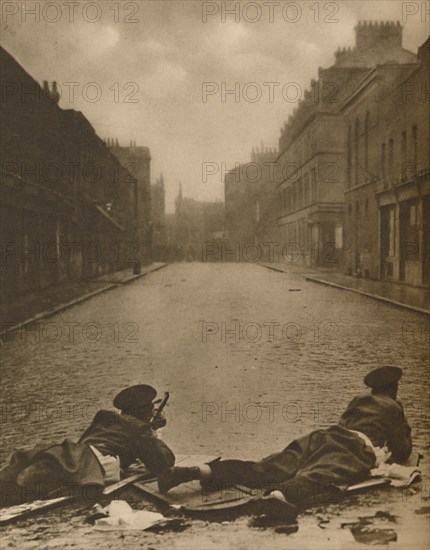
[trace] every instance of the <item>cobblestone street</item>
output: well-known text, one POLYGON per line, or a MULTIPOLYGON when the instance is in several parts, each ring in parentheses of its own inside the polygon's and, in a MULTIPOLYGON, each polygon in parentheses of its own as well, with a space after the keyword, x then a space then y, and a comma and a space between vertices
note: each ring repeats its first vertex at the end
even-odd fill
POLYGON ((397 516, 395 527, 398 539, 388 547, 402 550, 428 548, 429 490, 429 340, 428 317, 390 306, 360 295, 308 282, 297 267, 284 274, 254 264, 176 263, 123 287, 112 290, 16 333, 3 336, 2 356, 1 460, 3 465, 14 448, 79 436, 99 408, 110 408, 113 396, 122 388, 135 383, 148 383, 171 394, 162 436, 176 454, 205 454, 256 459, 285 447, 290 440, 313 429, 335 423, 352 396, 366 390, 361 379, 371 369, 386 363, 401 366, 405 372, 398 392, 413 430, 414 446, 423 453, 423 482, 408 489, 381 490, 354 497, 342 504, 309 511, 299 517, 299 532, 289 536, 248 527, 246 518, 222 525, 198 521, 182 533, 159 535, 142 532, 100 533, 83 523, 83 516, 73 506, 40 515, 3 530, 3 548, 172 548, 328 548, 367 548, 354 540, 350 530, 339 525, 383 510, 397 516), (316 513, 327 516, 327 529, 319 528, 316 513))

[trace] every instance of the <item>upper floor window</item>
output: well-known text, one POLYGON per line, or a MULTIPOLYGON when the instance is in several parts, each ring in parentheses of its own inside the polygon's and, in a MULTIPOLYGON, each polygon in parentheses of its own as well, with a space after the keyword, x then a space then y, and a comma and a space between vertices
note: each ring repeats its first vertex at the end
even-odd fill
POLYGON ((413 170, 415 174, 417 170, 418 154, 418 135, 417 126, 415 125, 413 126, 412 127, 412 154, 413 170))
POLYGON ((402 180, 408 179, 406 178, 407 170, 407 164, 408 160, 407 155, 407 135, 406 131, 403 131, 401 137, 401 146, 402 152, 401 150, 402 160, 402 180))
POLYGON ((369 141, 370 113, 368 112, 366 113, 365 122, 365 164, 364 162, 366 171, 368 169, 369 161, 369 141))
POLYGON ((311 171, 311 202, 313 203, 317 201, 317 175, 316 168, 312 168, 311 171))
POLYGON ((298 208, 302 208, 303 206, 303 186, 301 178, 298 183, 298 191, 297 206, 298 208))
POLYGON ((352 134, 351 127, 350 125, 348 129, 347 142, 347 188, 351 187, 352 162, 352 142, 351 144, 352 134))
POLYGON ((392 177, 393 179, 394 171, 394 139, 390 138, 388 142, 388 175, 391 181, 392 177))
POLYGON ((304 175, 304 204, 306 207, 309 203, 309 175, 308 173, 304 175))
POLYGON ((381 173, 382 178, 384 190, 387 186, 386 161, 386 144, 382 142, 381 147, 381 167, 382 175, 381 173))
POLYGON ((356 119, 355 126, 355 185, 358 185, 359 181, 359 142, 360 124, 358 119, 356 119))

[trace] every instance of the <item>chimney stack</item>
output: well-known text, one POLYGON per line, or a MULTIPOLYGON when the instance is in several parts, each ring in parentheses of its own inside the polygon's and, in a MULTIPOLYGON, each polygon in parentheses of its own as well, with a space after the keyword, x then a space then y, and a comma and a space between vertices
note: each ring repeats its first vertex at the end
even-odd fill
POLYGON ((359 21, 355 28, 356 38, 356 48, 362 51, 377 46, 385 48, 402 48, 402 34, 403 28, 399 21, 359 21))

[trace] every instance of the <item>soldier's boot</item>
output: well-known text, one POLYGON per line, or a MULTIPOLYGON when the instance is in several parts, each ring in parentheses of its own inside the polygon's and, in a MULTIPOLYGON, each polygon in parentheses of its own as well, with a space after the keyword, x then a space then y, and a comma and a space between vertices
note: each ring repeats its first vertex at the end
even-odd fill
MULTIPOLYGON (((287 524, 295 522, 299 511, 297 506, 287 500, 282 492, 278 490, 275 490, 264 496, 250 500, 248 504, 248 511, 254 515, 263 517, 261 524, 263 526, 267 520, 277 523, 287 524)), ((258 526, 259 522, 257 520, 253 522, 253 526, 258 526)))
POLYGON ((159 491, 162 493, 167 493, 171 489, 179 485, 193 480, 197 480, 201 479, 201 473, 199 467, 179 467, 175 466, 159 474, 157 479, 159 491))

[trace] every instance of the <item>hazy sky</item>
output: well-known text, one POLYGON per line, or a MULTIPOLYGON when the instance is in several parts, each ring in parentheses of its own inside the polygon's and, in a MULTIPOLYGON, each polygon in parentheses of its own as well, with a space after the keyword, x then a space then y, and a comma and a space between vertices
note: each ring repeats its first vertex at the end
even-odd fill
POLYGON ((333 63, 335 49, 354 45, 354 26, 358 20, 404 20, 403 45, 414 53, 428 36, 429 16, 421 12, 423 2, 382 1, 294 2, 260 2, 261 14, 252 2, 142 1, 55 2, 26 0, 27 10, 34 9, 40 14, 40 20, 24 12, 20 2, 2 0, 2 44, 36 80, 57 80, 62 90, 61 107, 82 110, 102 138, 117 138, 123 146, 131 140, 150 147, 152 156, 152 181, 163 170, 167 186, 167 203, 170 211, 181 180, 184 195, 203 200, 223 199, 223 166, 229 169, 237 162, 248 162, 252 147, 262 142, 273 147, 277 146, 281 126, 295 106, 296 84, 308 89, 311 78, 316 77, 319 66, 326 67, 333 63), (202 181, 202 163, 215 163, 220 172, 202 181), (239 83, 240 101, 236 103, 234 95, 221 96, 221 88, 233 89, 239 83), (220 91, 202 100, 202 83, 209 88, 220 91), (238 3, 237 17, 223 13, 225 7, 231 8, 238 3), (278 83, 270 97, 268 82, 278 83), (71 82, 75 82, 73 103, 69 101, 72 88, 71 82), (282 88, 286 90, 290 103, 283 97, 282 88), (261 98, 256 102, 252 101, 260 90, 261 98), (208 12, 205 23, 203 13, 208 12), (101 99, 94 101, 101 92, 101 99))

